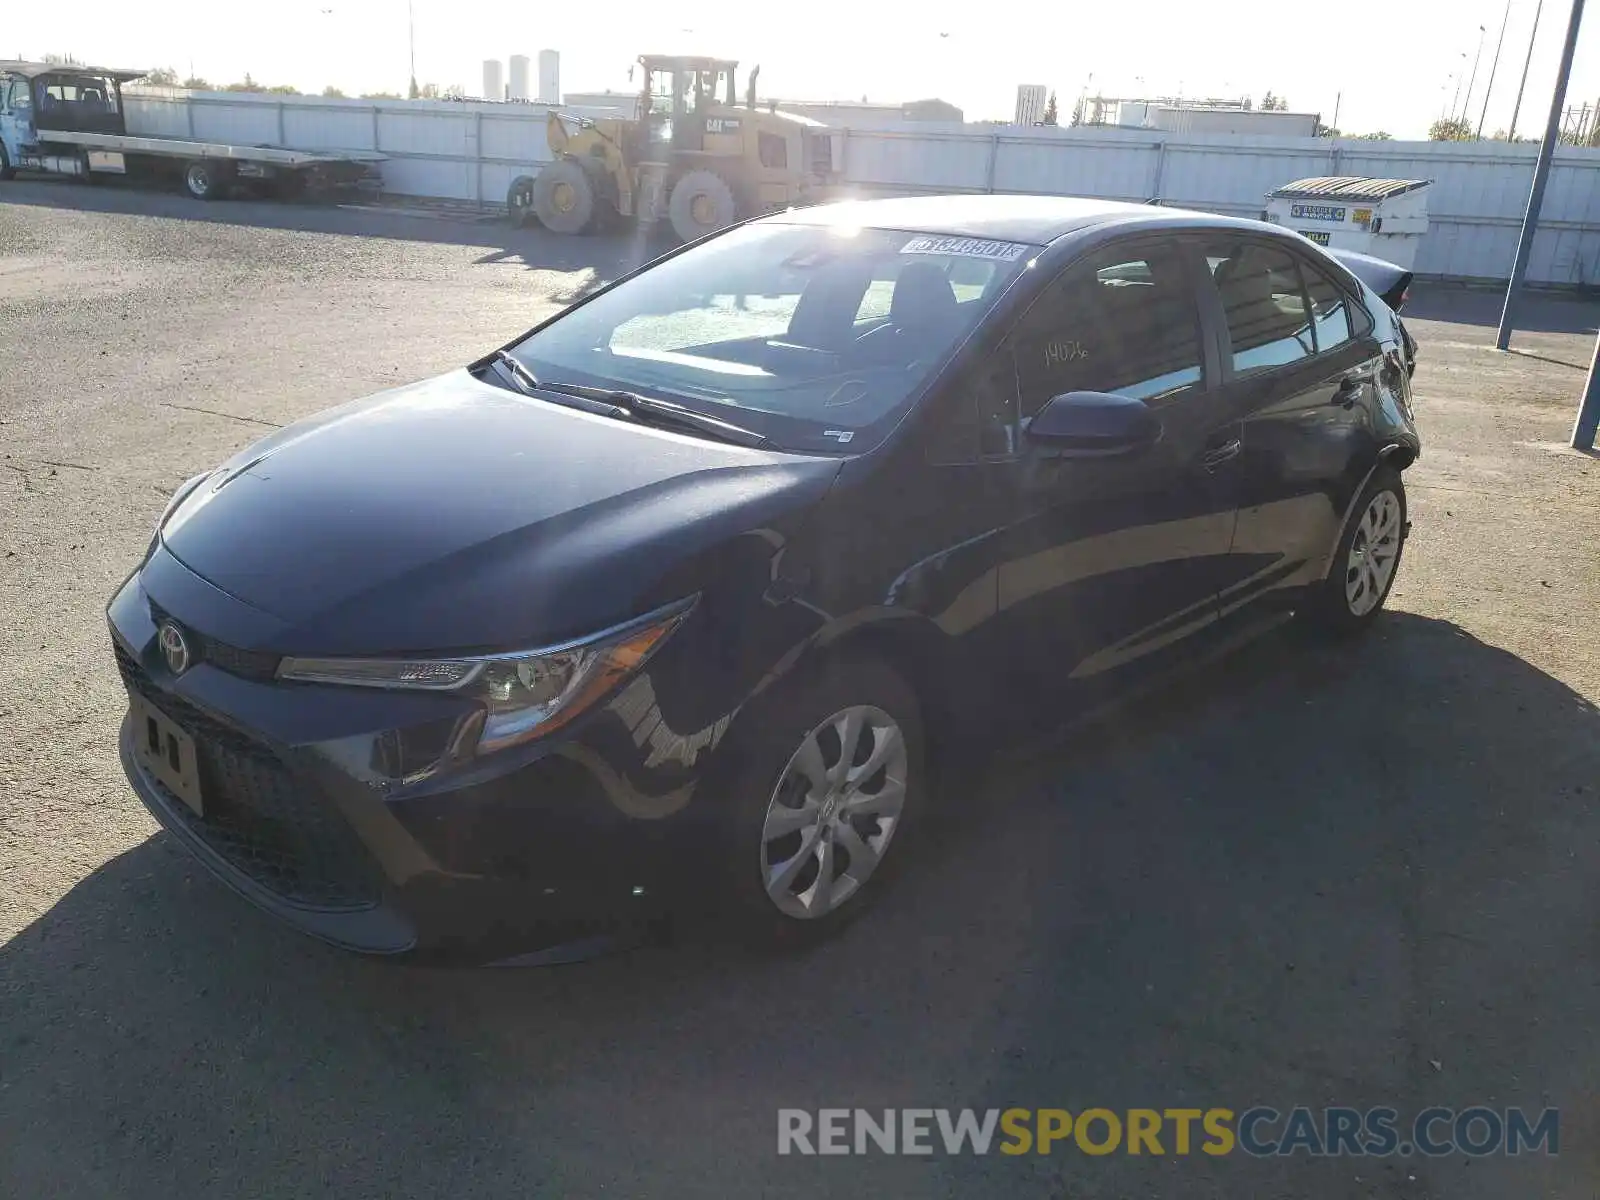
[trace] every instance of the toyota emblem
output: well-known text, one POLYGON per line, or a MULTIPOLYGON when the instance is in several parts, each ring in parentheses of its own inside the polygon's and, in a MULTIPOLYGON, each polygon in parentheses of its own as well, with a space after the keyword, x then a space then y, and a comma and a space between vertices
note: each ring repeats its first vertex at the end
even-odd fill
POLYGON ((158 643, 167 666, 174 675, 179 675, 186 671, 191 664, 189 647, 180 629, 172 621, 162 622, 158 632, 158 643))

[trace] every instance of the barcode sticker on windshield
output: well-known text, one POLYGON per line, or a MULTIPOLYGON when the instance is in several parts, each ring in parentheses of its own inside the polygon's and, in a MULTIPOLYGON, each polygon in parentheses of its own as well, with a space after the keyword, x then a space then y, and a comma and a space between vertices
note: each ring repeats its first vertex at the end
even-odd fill
POLYGON ((913 238, 902 247, 901 254, 933 254, 1007 261, 1014 261, 1022 257, 1030 248, 1025 244, 963 237, 922 235, 913 238))

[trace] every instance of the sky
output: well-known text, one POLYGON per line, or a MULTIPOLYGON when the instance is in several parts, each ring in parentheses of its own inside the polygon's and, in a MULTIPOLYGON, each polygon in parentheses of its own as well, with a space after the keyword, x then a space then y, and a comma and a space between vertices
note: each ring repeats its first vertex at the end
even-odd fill
MULTIPOLYGON (((219 4, 214 0, 76 0, 70 5, 13 4, 0 28, 0 57, 66 54, 101 65, 171 68, 221 84, 244 77, 316 91, 333 84, 347 93, 406 90, 413 42, 418 80, 478 92, 482 59, 558 50, 563 90, 629 89, 628 66, 641 53, 707 53, 761 65, 760 94, 795 99, 909 100, 937 96, 963 107, 969 120, 1011 117, 1018 83, 1042 83, 1058 93, 1063 124, 1084 89, 1109 95, 1261 96, 1269 90, 1351 135, 1382 130, 1399 137, 1424 137, 1430 123, 1454 107, 1477 126, 1487 96, 1485 135, 1508 126, 1539 0, 1394 0, 1374 5, 1266 5, 1257 0, 1142 0, 1136 4, 1039 4, 1007 18, 972 0, 873 5, 862 0, 814 0, 792 5, 706 0, 680 6, 612 0, 597 6, 533 4, 525 0, 408 0, 388 0, 271 0, 256 6, 219 4), (1490 93, 1491 65, 1507 11, 1510 19, 1490 93)), ((1546 118, 1571 0, 1544 0, 1518 131, 1537 134, 1546 118)), ((1567 104, 1600 103, 1600 13, 1594 13, 1580 35, 1567 104)))

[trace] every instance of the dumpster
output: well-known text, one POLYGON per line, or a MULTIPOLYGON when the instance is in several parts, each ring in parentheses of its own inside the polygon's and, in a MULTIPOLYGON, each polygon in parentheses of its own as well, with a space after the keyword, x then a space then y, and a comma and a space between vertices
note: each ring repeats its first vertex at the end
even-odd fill
POLYGON ((1323 246, 1371 255, 1413 270, 1418 243, 1428 228, 1427 204, 1431 181, 1340 176, 1300 179, 1267 193, 1264 219, 1294 230, 1323 246))

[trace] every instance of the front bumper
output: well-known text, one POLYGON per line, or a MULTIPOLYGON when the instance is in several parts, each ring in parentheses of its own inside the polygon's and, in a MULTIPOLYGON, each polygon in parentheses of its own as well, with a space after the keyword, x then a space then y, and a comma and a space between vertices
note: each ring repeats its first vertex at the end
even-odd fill
MULTIPOLYGON (((157 603, 135 575, 108 605, 108 621, 123 682, 195 739, 205 805, 199 817, 139 761, 129 720, 120 738, 122 765, 136 793, 162 826, 216 876, 244 898, 308 934, 345 949, 380 955, 439 952, 490 960, 545 950, 557 961, 573 946, 631 937, 658 918, 696 817, 687 801, 699 785, 699 770, 649 768, 627 725, 623 695, 576 724, 570 736, 450 769, 420 772, 397 745, 440 743, 470 702, 455 697, 315 686, 246 678, 205 659, 174 677, 158 653, 153 603, 209 642, 206 616, 191 614, 206 585, 194 575, 173 588, 179 565, 160 550, 152 584, 164 585, 157 603)), ((229 614, 216 612, 214 628, 230 628, 229 614)))

